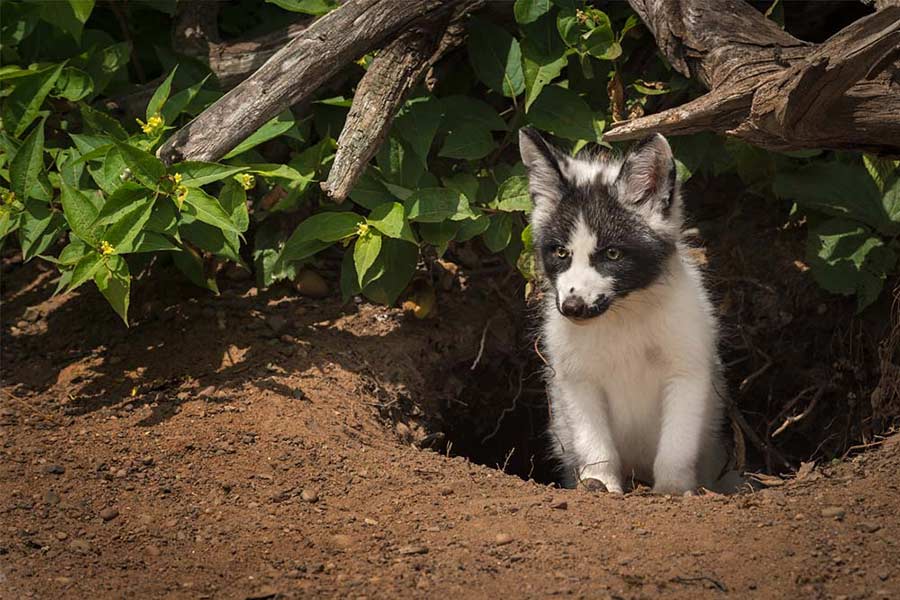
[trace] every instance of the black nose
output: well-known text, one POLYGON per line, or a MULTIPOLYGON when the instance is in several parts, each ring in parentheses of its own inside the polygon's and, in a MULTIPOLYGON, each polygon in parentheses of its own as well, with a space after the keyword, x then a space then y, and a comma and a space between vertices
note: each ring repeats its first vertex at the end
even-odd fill
POLYGON ((565 317, 580 318, 586 315, 588 307, 582 298, 577 296, 570 296, 565 299, 560 308, 560 311, 565 317))

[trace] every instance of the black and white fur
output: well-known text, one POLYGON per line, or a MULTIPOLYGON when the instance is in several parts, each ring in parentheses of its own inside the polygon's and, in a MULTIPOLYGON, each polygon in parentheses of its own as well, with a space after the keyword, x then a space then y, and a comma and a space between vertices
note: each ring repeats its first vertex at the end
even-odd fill
POLYGON ((550 432, 556 455, 562 464, 565 485, 585 484, 589 488, 621 493, 636 481, 648 483, 659 493, 685 493, 700 487, 721 490, 739 485, 735 473, 721 481, 729 456, 720 434, 724 410, 722 376, 717 350, 717 322, 698 267, 691 261, 681 240, 682 209, 672 152, 665 138, 657 134, 642 141, 622 159, 608 155, 571 157, 549 144, 535 130, 523 129, 519 137, 521 156, 527 168, 534 207, 531 218, 534 246, 545 287, 540 338, 549 366, 550 432))

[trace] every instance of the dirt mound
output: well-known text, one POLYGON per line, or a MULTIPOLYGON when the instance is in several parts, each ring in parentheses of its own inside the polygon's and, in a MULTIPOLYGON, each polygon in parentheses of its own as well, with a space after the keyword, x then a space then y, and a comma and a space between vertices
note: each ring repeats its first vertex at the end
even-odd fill
POLYGON ((896 597, 900 594, 898 485, 899 439, 881 439, 875 451, 805 473, 803 478, 747 496, 674 498, 636 494, 614 497, 560 489, 473 463, 459 454, 546 482, 553 477, 540 446, 541 385, 517 316, 519 308, 473 288, 442 303, 441 319, 418 321, 390 308, 305 300, 236 283, 219 299, 203 297, 172 279, 135 291, 134 325, 128 333, 92 290, 66 298, 50 298, 50 276, 28 267, 6 275, 3 308, 3 387, 0 430, 0 594, 4 598, 236 598, 497 596, 680 597, 896 597))

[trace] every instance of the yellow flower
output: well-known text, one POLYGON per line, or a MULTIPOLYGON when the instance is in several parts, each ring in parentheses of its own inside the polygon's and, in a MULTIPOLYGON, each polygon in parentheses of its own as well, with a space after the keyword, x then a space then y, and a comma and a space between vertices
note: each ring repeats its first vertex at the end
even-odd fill
POLYGON ((15 192, 11 191, 7 191, 2 194, 2 203, 5 205, 11 205, 15 202, 16 198, 15 192))
POLYGON ((100 242, 100 248, 99 248, 101 255, 105 256, 109 256, 115 254, 116 250, 110 243, 104 240, 100 242))
POLYGON ((188 193, 188 188, 183 185, 178 185, 175 190, 175 196, 177 204, 180 210, 182 205, 185 200, 188 193))
POLYGON ((366 235, 369 232, 370 228, 368 224, 366 223, 360 223, 357 228, 357 235, 362 236, 366 235))
POLYGON ((172 181, 177 185, 181 184, 183 177, 181 173, 175 173, 172 177, 172 181))
POLYGON ((158 113, 149 118, 146 123, 145 123, 139 119, 136 120, 145 134, 150 135, 156 135, 161 132, 165 124, 163 119, 158 113))
POLYGON ((255 176, 245 173, 236 175, 235 177, 244 190, 250 190, 254 188, 256 184, 255 176))

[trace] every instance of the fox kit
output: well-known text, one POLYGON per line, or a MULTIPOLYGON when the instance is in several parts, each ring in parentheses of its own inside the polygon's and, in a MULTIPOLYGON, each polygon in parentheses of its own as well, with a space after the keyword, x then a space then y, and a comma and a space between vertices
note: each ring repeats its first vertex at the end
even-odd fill
POLYGON ((721 480, 729 454, 719 434, 723 418, 722 381, 717 349, 717 323, 697 266, 692 263, 681 240, 682 209, 672 152, 665 138, 657 134, 642 141, 621 160, 609 156, 571 157, 549 144, 533 129, 522 129, 519 139, 534 205, 531 221, 535 252, 545 284, 540 340, 549 363, 550 433, 555 452, 563 467, 564 484, 621 493, 637 480, 649 484, 659 493, 685 493, 700 487, 719 490, 737 487, 736 474, 721 480))

